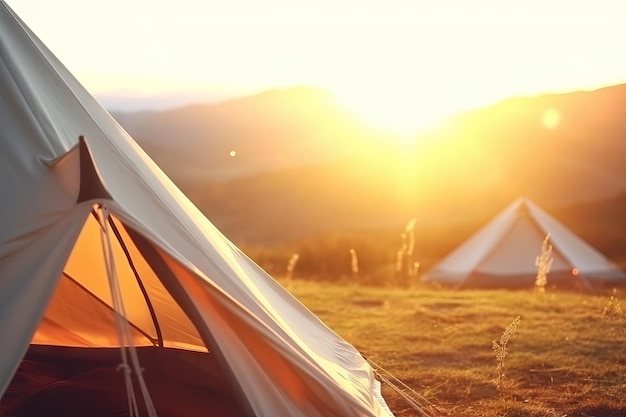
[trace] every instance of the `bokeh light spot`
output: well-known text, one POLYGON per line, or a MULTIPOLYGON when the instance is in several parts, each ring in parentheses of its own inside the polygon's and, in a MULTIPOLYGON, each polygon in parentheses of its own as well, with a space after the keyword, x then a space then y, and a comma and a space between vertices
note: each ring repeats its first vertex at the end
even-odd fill
POLYGON ((560 124, 561 118, 559 111, 553 108, 549 108, 543 112, 542 117, 542 123, 545 129, 554 129, 560 124))

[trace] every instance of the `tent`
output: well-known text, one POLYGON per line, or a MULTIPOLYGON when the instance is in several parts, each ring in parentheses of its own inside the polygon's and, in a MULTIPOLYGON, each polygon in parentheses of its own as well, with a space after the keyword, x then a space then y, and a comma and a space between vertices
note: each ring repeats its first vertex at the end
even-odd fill
POLYGON ((128 412, 144 411, 148 415, 199 416, 392 416, 382 397, 373 369, 355 348, 336 334, 224 237, 179 190, 2 0, 0 0, 0 213, 0 393, 0 415, 104 415, 108 406, 113 416, 122 394, 128 412))
POLYGON ((491 221, 430 269, 422 278, 423 282, 435 283, 458 288, 486 288, 529 289, 533 288, 537 274, 536 258, 541 254, 543 241, 549 233, 549 243, 552 247, 552 265, 547 277, 549 287, 567 288, 586 291, 592 291, 603 286, 626 283, 626 274, 616 265, 528 199, 520 197, 511 204, 491 221))

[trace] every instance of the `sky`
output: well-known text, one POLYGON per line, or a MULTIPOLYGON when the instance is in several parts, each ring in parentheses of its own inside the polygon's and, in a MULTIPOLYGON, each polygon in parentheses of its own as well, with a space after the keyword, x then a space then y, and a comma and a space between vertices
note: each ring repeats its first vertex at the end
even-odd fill
POLYGON ((594 89, 626 82, 626 60, 623 55, 626 38, 626 2, 622 0, 288 0, 174 0, 109 0, 103 3, 80 0, 5 0, 13 9, 69 69, 96 97, 149 97, 157 104, 156 97, 182 95, 217 100, 260 92, 266 89, 305 85, 327 88, 347 107, 376 123, 408 129, 424 126, 450 113, 494 103, 512 96, 594 89))

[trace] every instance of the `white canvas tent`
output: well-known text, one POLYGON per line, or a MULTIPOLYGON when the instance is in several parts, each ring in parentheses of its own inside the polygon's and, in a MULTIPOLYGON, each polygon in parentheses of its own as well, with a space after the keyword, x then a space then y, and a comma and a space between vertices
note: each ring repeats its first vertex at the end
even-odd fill
POLYGON ((526 198, 518 198, 496 217, 464 242, 423 276, 422 281, 460 288, 533 288, 537 273, 535 261, 540 254, 542 242, 549 232, 553 261, 548 277, 548 287, 569 288, 590 291, 602 286, 626 283, 626 275, 622 270, 548 214, 526 198))
MULTIPOLYGON (((119 354, 120 338, 128 340, 139 349, 146 347, 163 351, 192 352, 214 360, 222 380, 212 381, 215 386, 230 386, 240 415, 273 417, 391 416, 371 367, 353 346, 344 341, 243 254, 203 216, 2 0, 0 4, 0 256, 0 394, 5 393, 24 356, 37 347, 59 347, 65 357, 110 348, 119 354), (129 333, 127 339, 117 331, 116 321, 129 333)), ((192 362, 192 380, 217 377, 192 362)), ((210 409, 193 415, 219 415, 210 409)), ((199 390, 195 400, 210 394, 199 390)))

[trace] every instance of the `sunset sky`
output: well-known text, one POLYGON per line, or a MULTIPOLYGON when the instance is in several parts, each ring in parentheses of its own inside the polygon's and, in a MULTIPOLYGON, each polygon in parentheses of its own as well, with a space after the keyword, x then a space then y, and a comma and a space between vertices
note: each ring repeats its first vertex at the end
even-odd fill
POLYGON ((626 24, 626 1, 578 0, 430 0, 178 0, 174 1, 114 0, 95 2, 80 0, 6 0, 10 6, 95 96, 113 95, 128 96, 199 92, 214 100, 254 93, 270 88, 309 85, 330 89, 342 103, 374 122, 405 129, 423 126, 446 114, 496 101, 511 96, 594 88, 626 82, 626 24))

